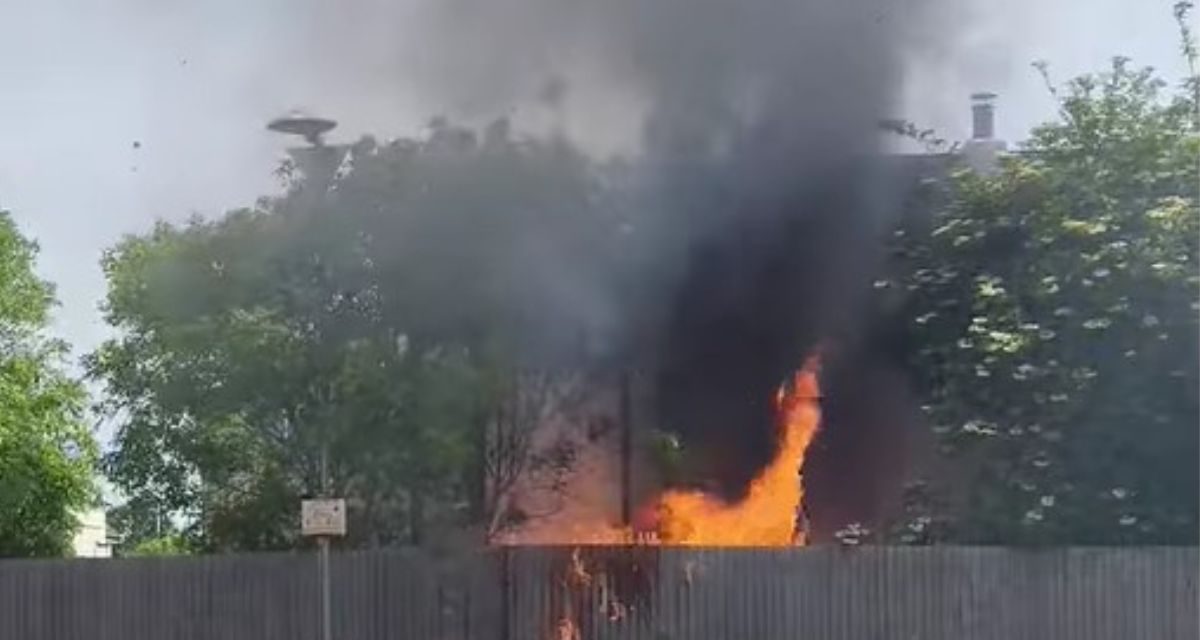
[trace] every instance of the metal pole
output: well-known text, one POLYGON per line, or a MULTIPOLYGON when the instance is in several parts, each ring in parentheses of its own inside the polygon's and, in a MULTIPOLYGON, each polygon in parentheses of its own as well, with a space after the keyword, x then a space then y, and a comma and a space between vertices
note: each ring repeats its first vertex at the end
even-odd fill
POLYGON ((320 485, 321 497, 328 497, 328 481, 327 464, 328 448, 326 444, 322 444, 320 455, 320 485))
POLYGON ((620 457, 620 469, 621 509, 622 521, 624 525, 631 525, 633 517, 632 491, 632 452, 633 442, 631 373, 627 367, 622 369, 619 382, 620 457))
MULTIPOLYGON (((329 556, 329 536, 318 536, 319 550, 319 574, 321 585, 321 607, 322 629, 322 640, 332 640, 329 556)), ((328 497, 327 444, 322 444, 320 460, 321 497, 328 497)))
POLYGON ((320 564, 321 586, 322 640, 332 640, 331 619, 331 605, 329 571, 329 538, 321 535, 318 539, 320 550, 319 560, 320 564))

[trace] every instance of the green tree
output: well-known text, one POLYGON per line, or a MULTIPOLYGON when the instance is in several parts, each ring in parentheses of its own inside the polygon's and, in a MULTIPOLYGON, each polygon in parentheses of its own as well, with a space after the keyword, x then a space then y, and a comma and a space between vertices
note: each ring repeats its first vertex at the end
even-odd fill
POLYGON ((1198 375, 1197 312, 1200 308, 1197 240, 1200 229, 1196 177, 1200 153, 1193 77, 1183 90, 1165 95, 1166 83, 1118 58, 1108 72, 1080 77, 1053 91, 1061 106, 1061 121, 1041 126, 995 176, 958 172, 950 180, 929 230, 902 232, 896 256, 904 267, 896 285, 906 294, 912 364, 926 398, 925 412, 943 451, 956 461, 941 492, 924 483, 914 487, 909 518, 895 533, 903 541, 949 539, 969 542, 1087 544, 1146 543, 1194 544, 1197 534, 1198 375))
POLYGON ((165 538, 178 539, 185 542, 190 542, 173 517, 172 511, 160 501, 154 500, 149 496, 143 494, 110 507, 106 510, 106 520, 109 533, 116 541, 113 550, 114 554, 120 556, 131 554, 144 543, 165 538))
POLYGON ((77 527, 76 513, 90 504, 94 496, 93 477, 96 449, 84 419, 86 395, 81 385, 65 375, 59 366, 67 348, 62 342, 45 337, 53 300, 53 287, 33 273, 36 245, 21 236, 8 213, 0 210, 0 556, 51 556, 69 554, 71 538, 77 527))
POLYGON ((428 138, 378 145, 367 139, 353 146, 346 170, 329 189, 310 178, 297 177, 283 196, 214 220, 159 226, 147 235, 125 238, 102 261, 109 288, 105 306, 106 320, 121 332, 87 359, 89 374, 107 384, 106 410, 119 423, 114 450, 105 461, 110 477, 132 500, 162 506, 192 523, 188 537, 203 549, 287 548, 296 545, 298 499, 320 491, 320 450, 327 447, 332 491, 349 499, 351 546, 421 542, 438 529, 487 519, 480 511, 488 419, 510 386, 495 381, 513 371, 558 366, 557 358, 579 351, 586 324, 574 315, 580 308, 544 293, 584 290, 574 285, 596 273, 605 224, 591 215, 589 165, 566 145, 511 139, 501 122, 487 129, 480 141, 472 131, 437 122, 428 138), (569 253, 559 270, 545 269, 547 248, 569 253))
POLYGON ((204 549, 286 548, 297 544, 296 515, 300 497, 320 492, 320 450, 328 448, 333 491, 353 493, 356 535, 368 537, 387 531, 403 532, 405 525, 392 519, 411 485, 396 474, 428 470, 428 461, 445 459, 431 450, 419 450, 412 414, 421 410, 417 388, 454 361, 449 354, 408 352, 401 340, 368 316, 374 311, 361 298, 346 302, 329 272, 336 244, 319 253, 286 237, 299 222, 267 211, 243 211, 213 222, 195 221, 181 228, 161 225, 149 236, 127 239, 104 259, 111 290, 105 312, 124 335, 107 343, 88 359, 90 371, 108 384, 107 409, 120 420, 115 449, 107 459, 108 473, 133 502, 160 505, 194 523, 190 536, 204 549))
POLYGON ((188 540, 180 534, 146 539, 135 546, 124 555, 131 557, 152 557, 190 555, 191 551, 191 546, 188 540))

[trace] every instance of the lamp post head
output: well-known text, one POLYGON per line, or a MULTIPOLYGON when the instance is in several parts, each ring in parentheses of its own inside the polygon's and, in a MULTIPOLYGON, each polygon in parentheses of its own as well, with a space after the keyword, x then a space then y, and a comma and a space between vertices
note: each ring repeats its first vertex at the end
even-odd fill
POLYGON ((266 127, 270 130, 286 134, 300 136, 315 147, 325 146, 321 136, 334 128, 338 125, 334 120, 307 115, 299 111, 293 111, 288 114, 270 121, 266 127))

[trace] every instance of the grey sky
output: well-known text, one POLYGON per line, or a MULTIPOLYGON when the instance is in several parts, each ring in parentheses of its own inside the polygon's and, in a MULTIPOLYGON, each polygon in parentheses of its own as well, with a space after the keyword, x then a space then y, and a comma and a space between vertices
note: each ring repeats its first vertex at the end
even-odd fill
MULTIPOLYGON (((296 105, 340 120, 342 138, 369 132, 384 137, 416 131, 429 116, 444 108, 421 90, 433 66, 422 54, 419 14, 434 0, 384 2, 330 3, 320 10, 298 0, 156 2, 149 0, 0 1, 0 88, 0 207, 11 210, 23 231, 41 243, 40 271, 59 286, 57 328, 82 354, 108 334, 95 307, 104 290, 98 263, 102 250, 126 234, 147 230, 155 219, 182 220, 194 211, 209 215, 244 204, 274 188, 270 173, 284 142, 262 129, 266 120, 296 105), (386 5, 376 16, 365 10, 386 5)), ((985 3, 963 13, 959 47, 912 62, 903 116, 935 126, 954 138, 965 135, 967 124, 966 94, 985 88, 1000 93, 998 135, 1013 141, 1054 110, 1029 62, 1047 59, 1057 79, 1102 67, 1114 53, 1160 68, 1173 80, 1183 72, 1169 0, 1017 0, 985 3)), ((592 112, 620 119, 621 104, 599 104, 592 112)), ((567 130, 605 131, 591 123, 573 122, 567 130)))

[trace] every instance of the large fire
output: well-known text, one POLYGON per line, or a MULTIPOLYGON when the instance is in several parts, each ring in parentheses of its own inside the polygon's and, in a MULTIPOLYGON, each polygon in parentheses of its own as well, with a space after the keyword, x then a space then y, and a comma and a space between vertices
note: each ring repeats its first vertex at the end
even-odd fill
MULTIPOLYGON (((778 390, 775 398, 778 436, 778 445, 773 459, 751 482, 743 500, 730 502, 704 491, 672 489, 663 492, 640 509, 632 526, 616 526, 600 517, 566 518, 505 536, 495 542, 502 544, 612 545, 636 543, 685 546, 774 547, 806 544, 805 533, 797 524, 804 498, 801 472, 806 452, 816 433, 820 419, 817 357, 813 357, 778 390)), ((604 479, 589 476, 582 484, 594 490, 604 479)), ((580 461, 585 469, 595 464, 585 458, 580 461)))
POLYGON ((773 460, 752 480, 745 498, 733 505, 704 492, 671 490, 658 499, 658 538, 663 544, 710 546, 786 546, 805 543, 804 532, 797 529, 797 518, 803 504, 803 487, 800 474, 807 450, 816 432, 819 421, 817 362, 813 359, 778 390, 775 398, 779 444, 773 460))

